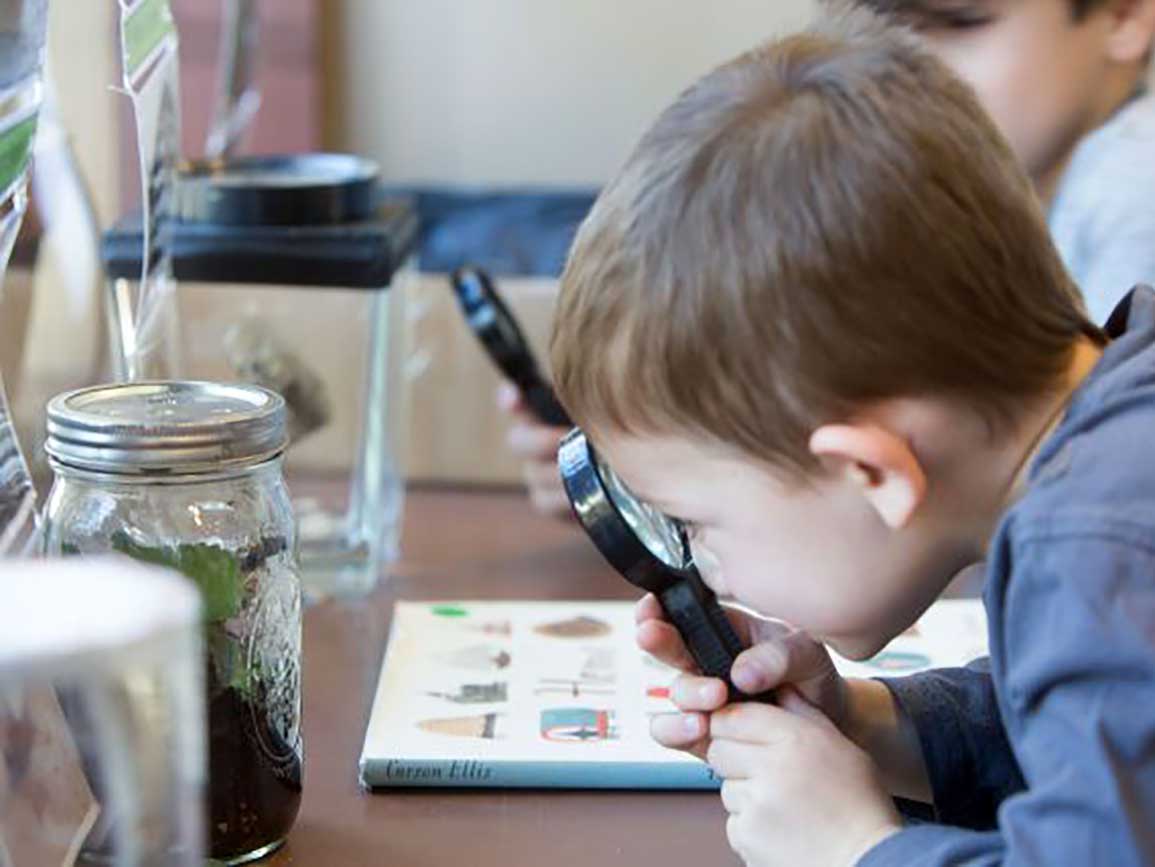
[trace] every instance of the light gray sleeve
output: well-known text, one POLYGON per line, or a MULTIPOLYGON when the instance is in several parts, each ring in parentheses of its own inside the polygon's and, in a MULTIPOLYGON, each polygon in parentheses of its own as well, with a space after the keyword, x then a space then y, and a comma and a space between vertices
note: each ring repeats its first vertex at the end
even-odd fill
POLYGON ((1143 117, 1143 121, 1094 143, 1095 154, 1080 154, 1069 170, 1074 173, 1056 201, 1051 221, 1054 237, 1063 257, 1083 293, 1091 317, 1100 324, 1106 321, 1115 307, 1137 283, 1155 284, 1155 121, 1143 117))
POLYGON ((1134 286, 1141 283, 1155 285, 1155 182, 1153 182, 1152 197, 1145 203, 1146 214, 1136 205, 1132 215, 1119 213, 1119 218, 1113 221, 1113 230, 1099 232, 1096 237, 1095 252, 1087 261, 1081 276, 1077 275, 1090 314, 1094 321, 1101 324, 1107 320, 1115 307, 1134 286))

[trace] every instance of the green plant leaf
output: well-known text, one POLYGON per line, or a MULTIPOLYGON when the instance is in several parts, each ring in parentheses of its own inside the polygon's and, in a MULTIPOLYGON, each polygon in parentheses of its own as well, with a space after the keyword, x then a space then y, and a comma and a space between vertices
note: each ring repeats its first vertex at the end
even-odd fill
POLYGON ((240 612, 242 579, 239 561, 233 554, 221 548, 207 545, 182 545, 177 548, 180 571, 197 581, 204 597, 205 619, 211 622, 224 621, 236 616, 240 612))
POLYGON ((217 690, 233 689, 247 697, 251 696, 256 675, 246 663, 240 644, 219 625, 210 625, 205 633, 211 664, 214 668, 215 682, 217 690))
POLYGON ((240 613, 242 580, 239 561, 235 555, 220 547, 202 544, 183 544, 173 547, 152 547, 136 544, 122 531, 112 536, 112 545, 114 549, 137 560, 176 569, 194 581, 201 591, 204 610, 204 620, 211 623, 230 619, 240 613))

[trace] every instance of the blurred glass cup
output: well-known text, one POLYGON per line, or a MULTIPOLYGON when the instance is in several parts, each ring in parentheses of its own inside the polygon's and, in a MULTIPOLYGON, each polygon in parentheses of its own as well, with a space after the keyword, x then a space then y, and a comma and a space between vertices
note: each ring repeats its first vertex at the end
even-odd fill
POLYGON ((194 586, 180 575, 120 558, 0 562, 0 867, 45 867, 92 864, 120 867, 199 867, 203 864, 205 752, 204 664, 200 633, 200 598, 194 586))

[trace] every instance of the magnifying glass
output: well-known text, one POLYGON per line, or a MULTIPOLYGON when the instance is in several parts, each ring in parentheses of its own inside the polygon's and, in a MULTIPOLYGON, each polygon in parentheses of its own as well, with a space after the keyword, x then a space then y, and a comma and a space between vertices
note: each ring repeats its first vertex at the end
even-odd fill
MULTIPOLYGON (((561 442, 558 460, 563 483, 578 520, 602 555, 627 580, 639 588, 654 594, 703 674, 721 679, 729 685, 731 701, 752 699, 736 689, 730 681, 731 666, 744 647, 714 593, 705 585, 693 561, 683 526, 634 496, 609 466, 600 459, 581 430, 574 430, 561 442)), ((769 694, 754 700, 771 701, 769 694)))
POLYGON ((500 371, 518 387, 528 408, 539 421, 550 426, 571 426, 572 422, 542 375, 528 343, 515 318, 501 298, 488 274, 476 267, 463 267, 452 273, 451 282, 468 324, 500 371))

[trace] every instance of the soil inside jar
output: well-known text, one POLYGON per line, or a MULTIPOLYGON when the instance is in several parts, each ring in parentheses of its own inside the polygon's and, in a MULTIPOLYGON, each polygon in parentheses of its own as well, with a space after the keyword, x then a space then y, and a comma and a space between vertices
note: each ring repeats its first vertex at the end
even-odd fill
POLYGON ((214 683, 214 671, 209 665, 209 776, 208 809, 211 857, 229 860, 247 855, 284 839, 295 820, 301 799, 301 760, 294 745, 286 744, 262 705, 251 701, 236 688, 218 689, 214 683))

